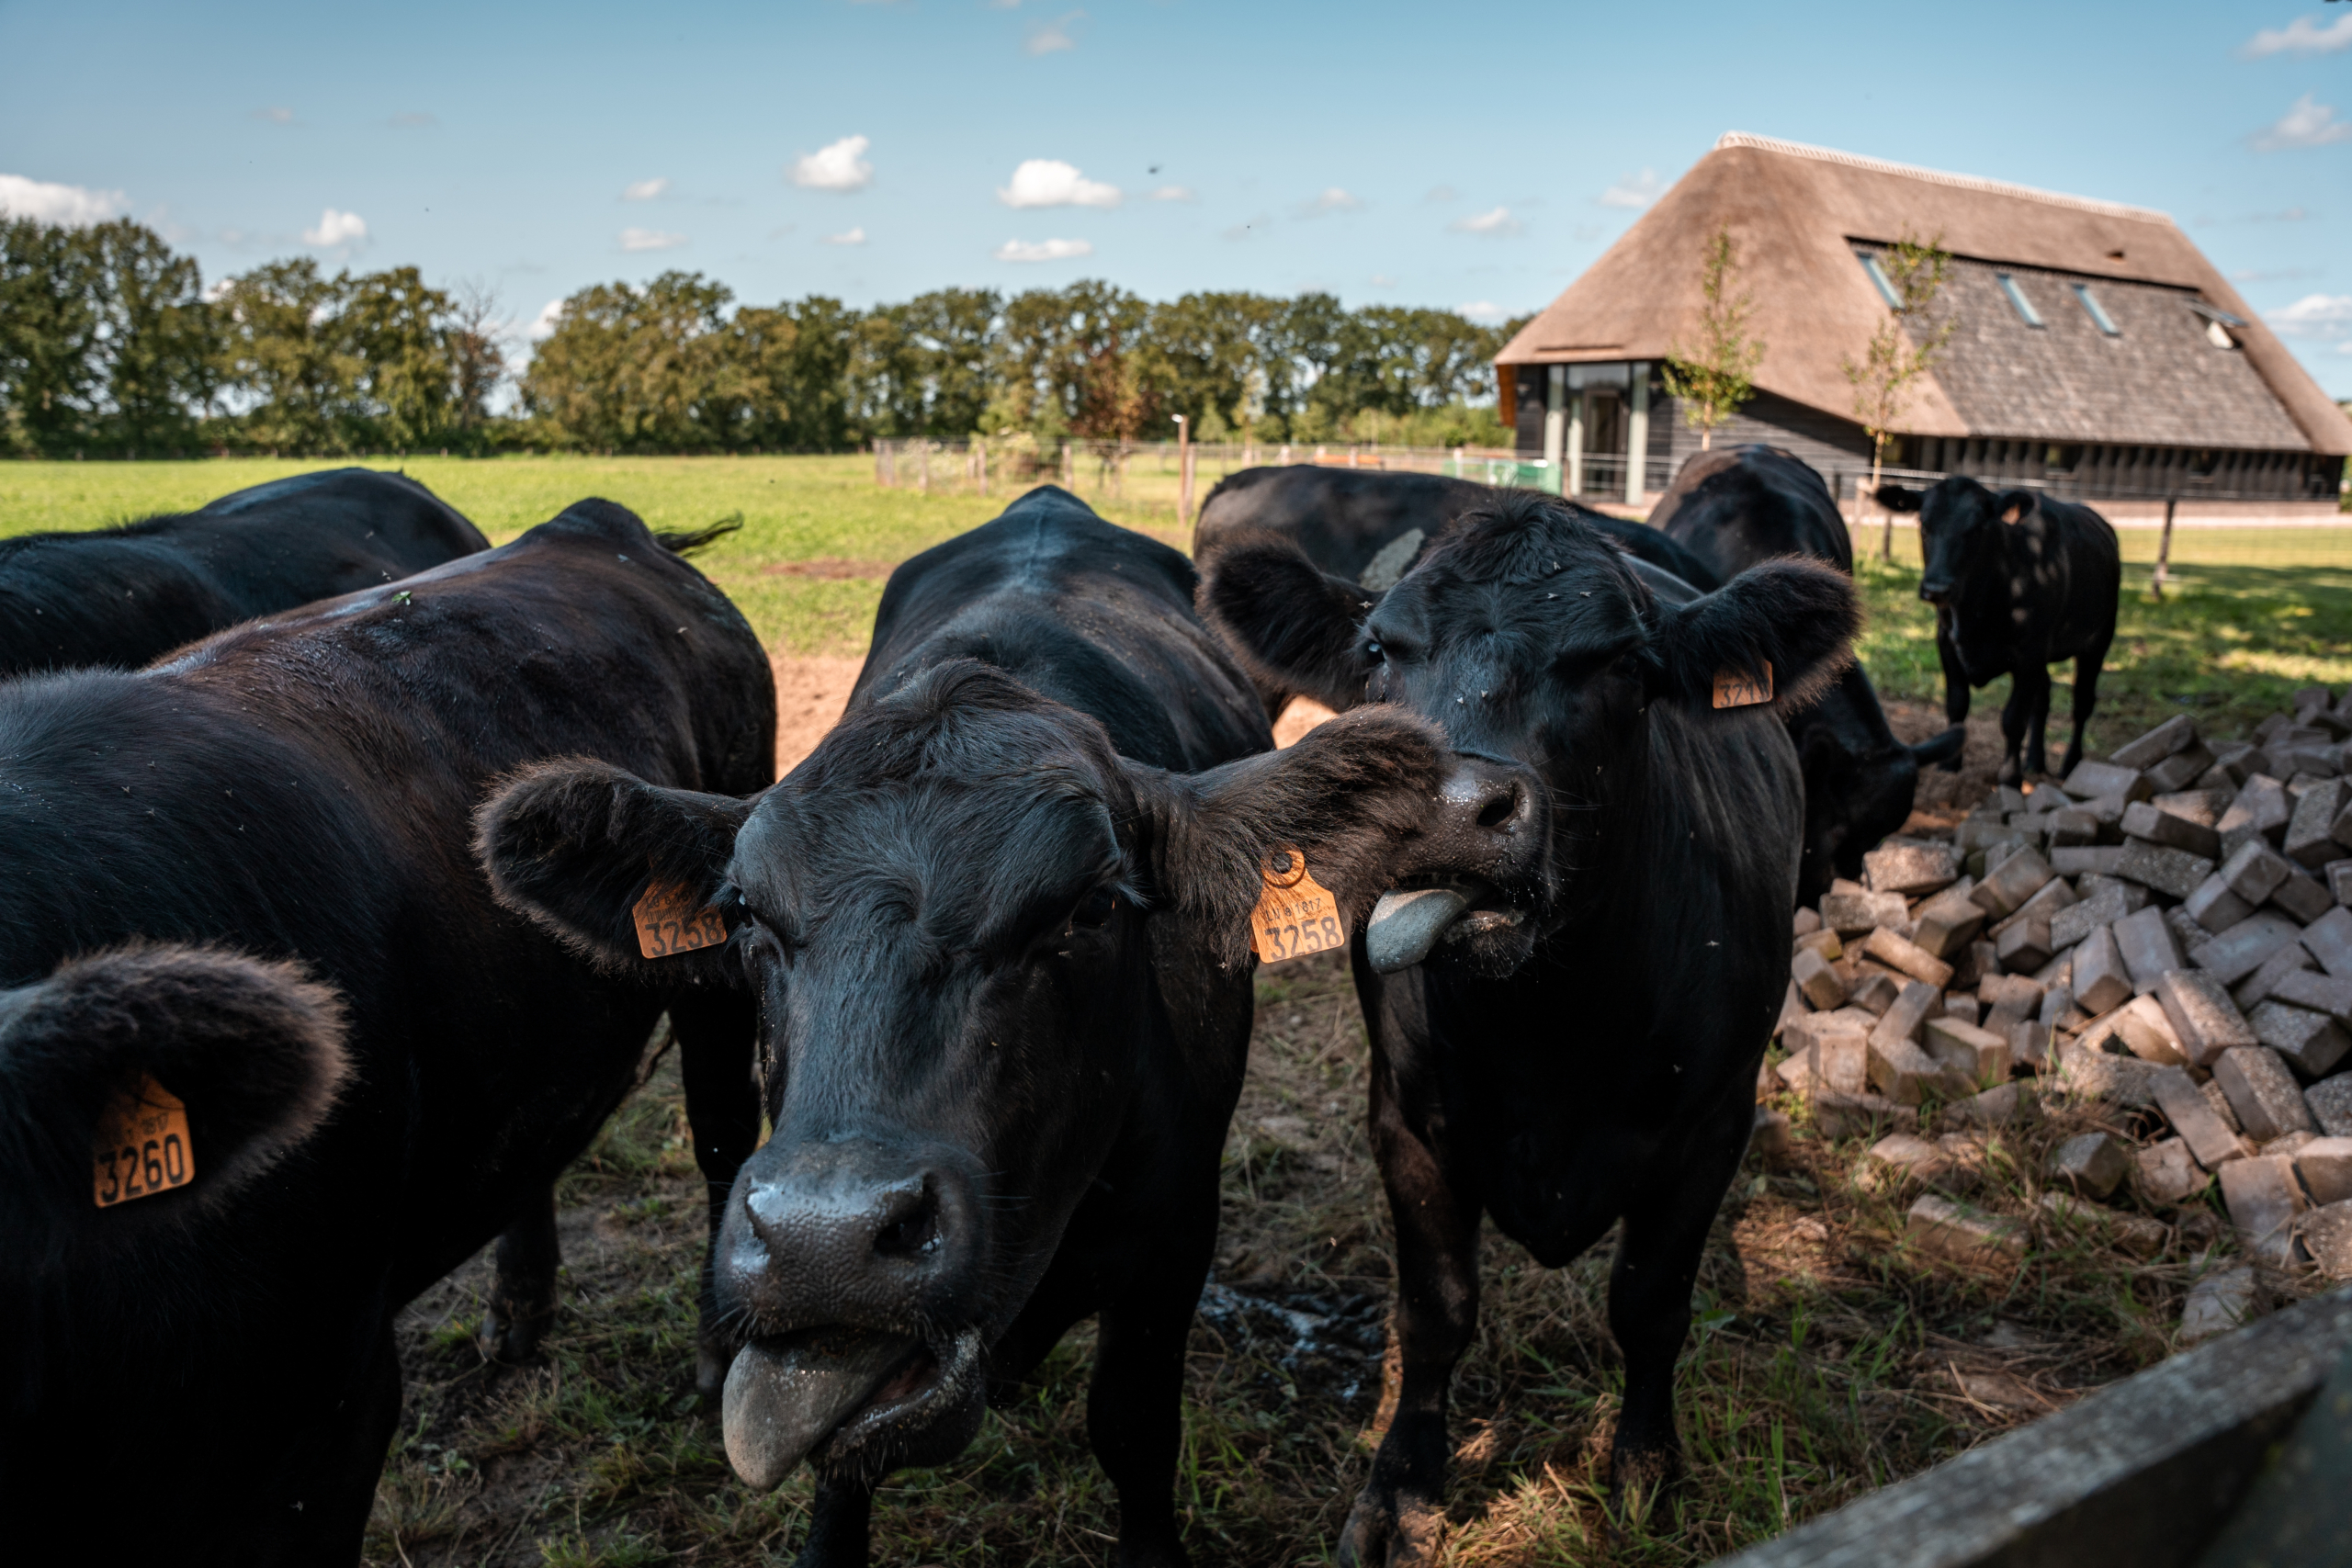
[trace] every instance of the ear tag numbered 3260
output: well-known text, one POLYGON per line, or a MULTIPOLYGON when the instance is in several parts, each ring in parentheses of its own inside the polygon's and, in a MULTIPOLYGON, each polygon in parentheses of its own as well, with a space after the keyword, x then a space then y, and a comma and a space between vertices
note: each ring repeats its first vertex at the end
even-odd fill
POLYGON ((1764 704, 1772 700, 1774 694, 1773 668, 1768 660, 1762 664, 1763 677, 1760 682, 1735 669, 1720 670, 1714 678, 1713 705, 1716 709, 1764 704))
POLYGON ((119 1095, 101 1111, 94 1137, 94 1202, 101 1209, 183 1187, 194 1179, 192 1145, 185 1103, 150 1076, 145 1077, 135 1090, 119 1095))
POLYGON ((633 907, 632 913, 642 957, 650 959, 682 954, 725 942, 728 935, 723 916, 714 906, 697 906, 688 887, 656 880, 633 907))
POLYGON ((1251 946, 1262 962, 1271 964, 1346 947, 1348 936, 1335 897, 1313 879, 1301 852, 1286 846, 1272 852, 1261 863, 1261 893, 1251 917, 1251 946))

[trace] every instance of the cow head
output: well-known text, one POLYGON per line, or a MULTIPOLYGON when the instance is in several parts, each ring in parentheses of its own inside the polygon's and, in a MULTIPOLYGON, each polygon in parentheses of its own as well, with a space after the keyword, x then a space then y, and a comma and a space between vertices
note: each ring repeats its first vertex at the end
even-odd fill
POLYGON ((1201 592, 1204 611, 1249 667, 1293 682, 1337 709, 1367 700, 1402 705, 1437 722, 1456 751, 1510 771, 1532 802, 1525 830, 1542 848, 1479 883, 1440 890, 1393 945, 1377 942, 1385 918, 1404 913, 1412 890, 1385 899, 1367 939, 1374 962, 1396 967, 1437 952, 1487 974, 1508 973, 1527 958, 1539 936, 1566 919, 1608 812, 1657 786, 1649 734, 1657 704, 1709 710, 1720 673, 1772 681, 1770 711, 1782 715, 1811 701, 1846 664, 1859 614, 1849 581, 1821 564, 1784 559, 1749 570, 1723 589, 1674 604, 1661 601, 1635 564, 1569 509, 1533 492, 1510 491, 1456 519, 1395 587, 1378 597, 1324 575, 1287 541, 1262 536, 1225 548, 1209 563, 1201 592))
POLYGON ((1233 1074, 1230 1026, 1245 1015, 1249 925, 1271 853, 1294 849, 1356 924, 1392 878, 1467 852, 1487 806, 1422 719, 1385 707, 1325 726, 1291 749, 1182 776, 1122 760, 1099 724, 977 662, 941 664, 850 716, 784 782, 747 801, 658 787, 598 763, 545 765, 507 785, 480 813, 478 846, 499 895, 605 965, 747 985, 759 998, 770 1139, 745 1166, 731 1194, 715 1256, 718 1302, 749 1341, 729 1372, 725 1422, 730 1458, 752 1484, 773 1487, 806 1455, 828 1474, 873 1477, 900 1463, 939 1462, 963 1448, 981 1418, 984 1355, 1025 1303, 1129 1118, 1172 1109, 1182 1084, 1233 1074), (642 959, 630 908, 653 882, 721 912, 725 942, 676 958, 642 959))
POLYGON ((1975 571, 1980 561, 1998 558, 2004 528, 2017 525, 2034 512, 2039 500, 2032 491, 2014 489, 1997 493, 1964 476, 1950 476, 1925 491, 1886 484, 1875 491, 1876 499, 1891 511, 1919 515, 1923 562, 1919 591, 1921 599, 1942 606, 1975 571))

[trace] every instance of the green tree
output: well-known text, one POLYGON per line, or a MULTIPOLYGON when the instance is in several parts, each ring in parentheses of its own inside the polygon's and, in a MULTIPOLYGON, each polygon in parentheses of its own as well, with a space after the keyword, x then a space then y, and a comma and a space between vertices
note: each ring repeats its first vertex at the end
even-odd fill
POLYGON ((11 452, 29 456, 69 457, 91 439, 90 424, 101 386, 96 356, 100 326, 90 253, 74 231, 25 219, 0 220, 0 440, 11 452))
POLYGON ((1702 299, 1696 344, 1689 349, 1671 342, 1662 373, 1667 392, 1680 402, 1686 423, 1702 431, 1702 451, 1711 449, 1713 432, 1752 396, 1754 374, 1766 346, 1747 332, 1752 296, 1737 290, 1739 265, 1736 247, 1727 226, 1718 230, 1702 255, 1700 276, 1702 299))
MULTIPOLYGON (((1893 290, 1896 301, 1873 333, 1860 363, 1846 356, 1842 368, 1855 390, 1855 415, 1871 437, 1872 449, 1870 491, 1873 496, 1879 484, 1885 445, 1903 417, 1914 384, 1930 369, 1957 326, 1955 320, 1930 321, 1931 309, 1950 274, 1951 254, 1940 247, 1940 234, 1922 243, 1907 229, 1894 248, 1875 254, 1876 262, 1893 290)), ((1881 558, 1891 561, 1893 513, 1888 511, 1882 529, 1881 558)))
POLYGON ((360 369, 351 424, 360 442, 369 448, 402 452, 447 446, 460 424, 458 376, 446 325, 454 305, 448 294, 425 286, 416 267, 399 267, 354 278, 338 278, 344 296, 334 327, 360 369))
POLYGON ((672 270, 640 288, 626 284, 595 285, 565 299, 554 331, 541 345, 522 382, 523 402, 557 445, 598 452, 697 452, 726 448, 750 385, 730 348, 725 312, 732 293, 700 275, 672 270))
POLYGON ((238 434, 245 445, 272 452, 336 454, 361 451, 369 432, 363 390, 368 368, 339 318, 352 289, 347 275, 326 278, 310 257, 269 263, 225 281, 213 304, 221 322, 218 365, 220 383, 238 414, 238 434))

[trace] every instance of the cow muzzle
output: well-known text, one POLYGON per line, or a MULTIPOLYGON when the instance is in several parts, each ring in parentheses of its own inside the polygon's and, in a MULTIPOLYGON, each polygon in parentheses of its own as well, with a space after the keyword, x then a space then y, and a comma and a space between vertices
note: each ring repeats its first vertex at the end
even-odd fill
POLYGON ((1546 835, 1540 783, 1523 768, 1464 755, 1440 792, 1436 822, 1418 845, 1415 870, 1378 900, 1365 928, 1366 957, 1376 971, 1387 973, 1422 962, 1439 943, 1507 932, 1526 921, 1527 890, 1540 880, 1546 835))
POLYGON ((1949 582, 1932 582, 1923 580, 1919 588, 1919 597, 1924 601, 1941 607, 1950 596, 1951 589, 1949 582))

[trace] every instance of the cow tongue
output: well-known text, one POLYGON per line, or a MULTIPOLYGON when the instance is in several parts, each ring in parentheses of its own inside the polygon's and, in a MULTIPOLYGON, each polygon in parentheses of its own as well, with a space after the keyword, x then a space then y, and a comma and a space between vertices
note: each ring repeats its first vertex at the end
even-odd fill
POLYGON ((777 1347, 752 1344, 738 1354, 725 1380, 722 1410, 725 1448, 732 1467, 745 1483, 759 1493, 772 1490, 848 1416, 864 1405, 905 1361, 916 1341, 904 1335, 843 1329, 819 1331, 777 1347))
POLYGON ((1365 928, 1366 957, 1376 972, 1388 973, 1419 964, 1468 907, 1469 897, 1452 886, 1386 892, 1376 903, 1365 928))

